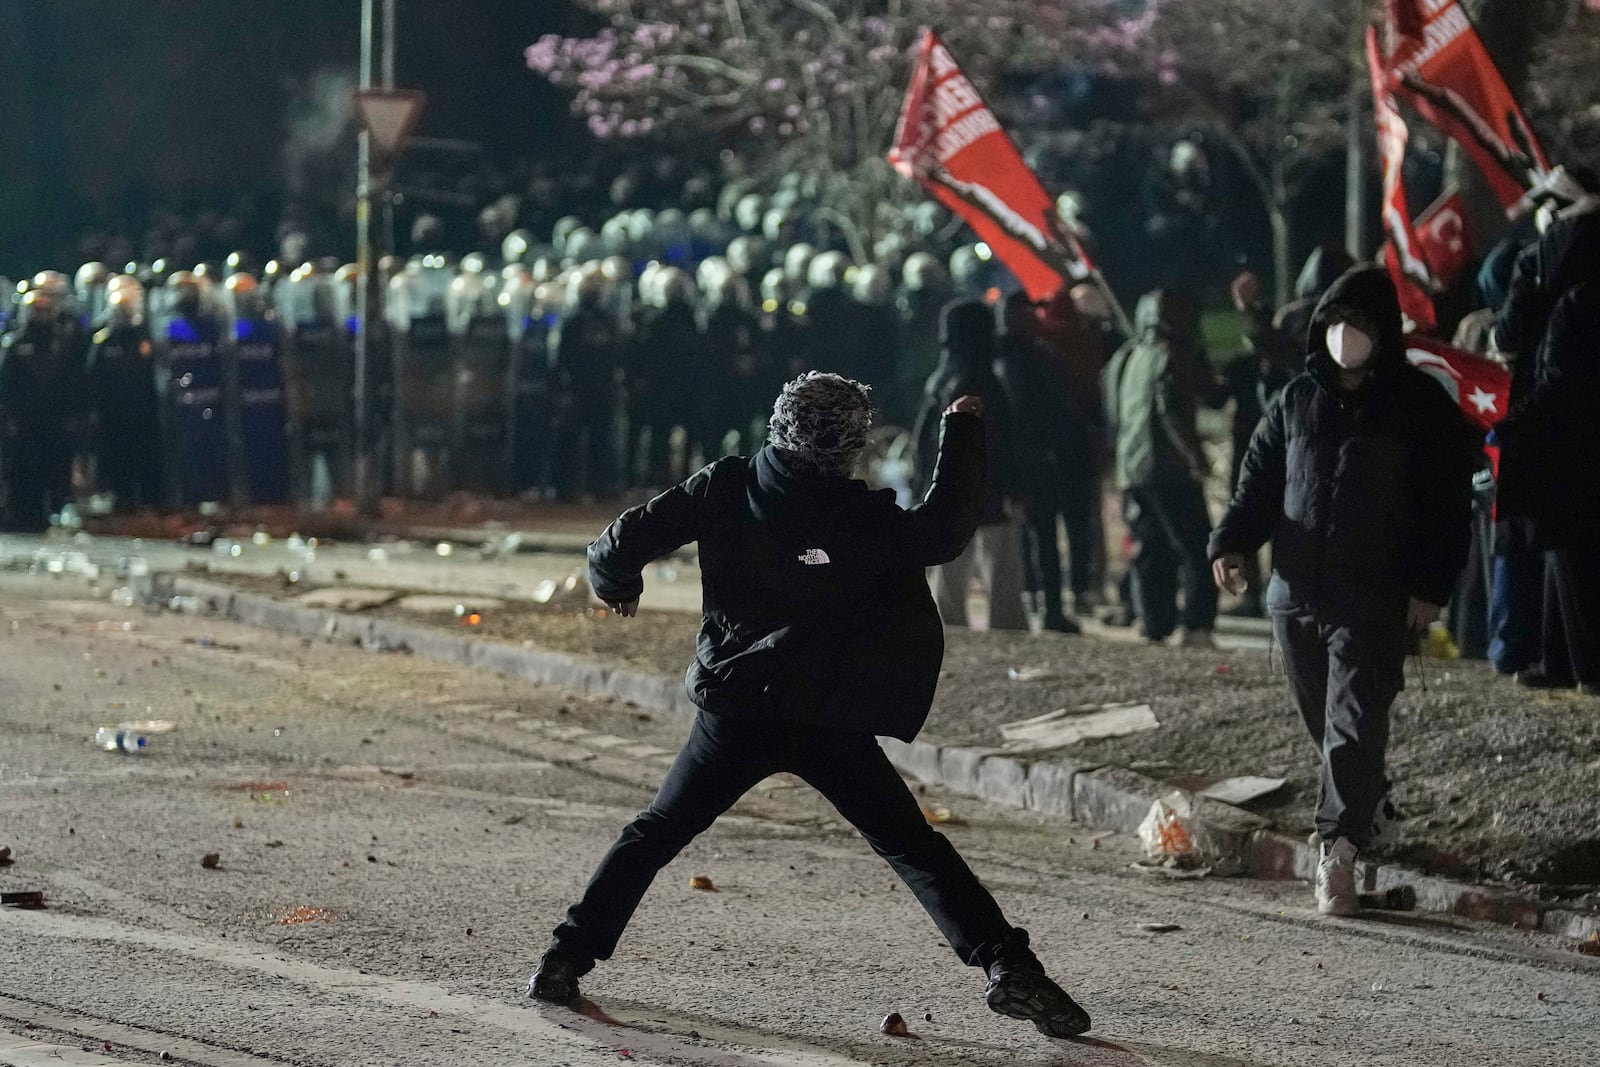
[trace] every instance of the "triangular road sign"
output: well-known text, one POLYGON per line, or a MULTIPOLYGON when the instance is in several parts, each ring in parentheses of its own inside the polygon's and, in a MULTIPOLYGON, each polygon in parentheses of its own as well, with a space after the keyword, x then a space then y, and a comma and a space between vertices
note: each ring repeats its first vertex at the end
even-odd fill
POLYGON ((369 133, 371 150, 386 169, 400 153, 415 127, 425 101, 425 94, 419 91, 391 89, 359 90, 355 95, 355 107, 358 120, 369 133))

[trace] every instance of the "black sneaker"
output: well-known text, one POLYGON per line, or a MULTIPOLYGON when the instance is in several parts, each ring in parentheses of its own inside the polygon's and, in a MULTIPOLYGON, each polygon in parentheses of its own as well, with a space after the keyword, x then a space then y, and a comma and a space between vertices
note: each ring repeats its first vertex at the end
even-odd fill
POLYGON ((545 953, 537 970, 528 983, 530 997, 556 1004, 567 1005, 579 997, 580 961, 566 952, 553 948, 545 953))
POLYGON ((1527 669, 1515 673, 1515 683, 1522 687, 1536 690, 1573 688, 1576 683, 1574 679, 1567 679, 1555 678, 1538 668, 1527 669))
POLYGON ((1090 1016, 1063 989, 1047 976, 1041 964, 1031 951, 1024 948, 1004 954, 987 968, 988 980, 985 999, 990 1009, 1000 1014, 1032 1022, 1041 1033, 1054 1038, 1069 1038, 1079 1036, 1091 1028, 1090 1016))

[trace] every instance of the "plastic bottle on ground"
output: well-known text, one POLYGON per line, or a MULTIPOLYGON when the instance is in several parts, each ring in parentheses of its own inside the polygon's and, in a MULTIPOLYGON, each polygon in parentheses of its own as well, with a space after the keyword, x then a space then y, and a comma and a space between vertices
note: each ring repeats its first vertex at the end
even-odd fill
POLYGON ((97 730, 95 741, 97 746, 108 751, 119 751, 125 753, 145 753, 149 742, 149 736, 136 730, 120 727, 102 727, 97 730))

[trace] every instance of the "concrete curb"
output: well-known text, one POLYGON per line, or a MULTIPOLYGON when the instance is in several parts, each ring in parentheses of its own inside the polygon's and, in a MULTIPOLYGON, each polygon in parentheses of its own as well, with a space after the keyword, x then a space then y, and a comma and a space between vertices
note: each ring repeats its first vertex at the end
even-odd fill
MULTIPOLYGON (((436 628, 301 606, 174 574, 158 573, 138 582, 137 593, 170 602, 176 610, 217 615, 243 624, 312 639, 353 643, 374 651, 406 652, 594 696, 614 697, 659 711, 694 712, 681 678, 565 655, 442 633, 436 628)), ((880 743, 895 766, 920 780, 989 801, 1133 834, 1155 801, 1173 788, 1121 767, 1076 766, 1063 759, 1029 760, 998 749, 884 739, 880 743)), ((1365 888, 1379 891, 1404 884, 1415 889, 1419 908, 1583 940, 1600 929, 1600 914, 1563 909, 1501 891, 1430 876, 1396 866, 1362 864, 1365 888)), ((1269 829, 1266 820, 1238 808, 1202 798, 1197 801, 1200 829, 1225 854, 1243 857, 1246 873, 1262 878, 1310 880, 1314 875, 1319 853, 1308 843, 1269 829)))

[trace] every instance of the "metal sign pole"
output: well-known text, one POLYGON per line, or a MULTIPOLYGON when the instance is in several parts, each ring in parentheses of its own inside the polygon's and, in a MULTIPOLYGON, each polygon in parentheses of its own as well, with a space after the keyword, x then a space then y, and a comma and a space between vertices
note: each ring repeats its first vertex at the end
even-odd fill
MULTIPOLYGON (((354 370, 353 376, 354 408, 354 492, 357 510, 365 514, 370 506, 370 467, 368 421, 368 317, 372 267, 370 222, 371 208, 371 139, 369 131, 364 123, 358 137, 357 187, 357 294, 355 304, 354 370)), ((374 0, 362 0, 361 20, 360 88, 364 91, 372 89, 373 73, 373 28, 374 0)))

